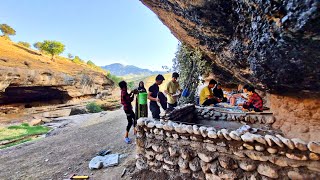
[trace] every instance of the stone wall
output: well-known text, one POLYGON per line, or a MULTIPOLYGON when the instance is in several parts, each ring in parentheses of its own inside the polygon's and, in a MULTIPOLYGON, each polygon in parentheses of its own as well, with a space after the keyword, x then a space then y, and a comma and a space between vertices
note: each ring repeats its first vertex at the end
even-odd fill
POLYGON ((150 169, 154 171, 164 171, 173 176, 180 176, 184 178, 209 179, 266 179, 270 178, 291 179, 316 179, 320 174, 320 142, 305 142, 298 138, 289 139, 278 133, 272 130, 260 131, 248 125, 244 125, 236 129, 217 129, 213 127, 207 126, 190 125, 178 123, 171 121, 158 121, 148 118, 140 118, 137 123, 137 158, 136 165, 138 169, 150 169))

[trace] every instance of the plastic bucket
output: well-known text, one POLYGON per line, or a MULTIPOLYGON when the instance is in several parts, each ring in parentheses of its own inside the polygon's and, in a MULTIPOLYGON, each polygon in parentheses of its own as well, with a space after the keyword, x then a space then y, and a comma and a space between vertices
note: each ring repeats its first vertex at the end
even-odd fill
POLYGON ((189 90, 188 89, 187 87, 186 89, 184 89, 181 95, 184 97, 188 97, 190 94, 189 90))
POLYGON ((144 105, 147 104, 147 93, 145 92, 141 92, 143 93, 139 93, 138 98, 138 102, 140 105, 144 105))

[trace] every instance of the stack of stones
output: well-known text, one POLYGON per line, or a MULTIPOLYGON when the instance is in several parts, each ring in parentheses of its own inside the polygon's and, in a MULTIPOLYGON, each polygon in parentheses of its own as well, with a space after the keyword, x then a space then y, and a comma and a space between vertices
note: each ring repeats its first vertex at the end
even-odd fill
POLYGON ((195 111, 196 115, 199 120, 220 120, 235 121, 254 124, 254 123, 267 124, 272 124, 276 121, 275 120, 274 116, 271 114, 259 114, 249 113, 229 112, 221 112, 217 110, 219 108, 209 107, 201 107, 197 106, 195 111))
POLYGON ((140 118, 137 123, 137 156, 136 167, 139 169, 149 169, 157 172, 164 171, 173 176, 178 175, 184 178, 207 179, 266 179, 270 178, 291 179, 317 179, 320 175, 320 142, 305 142, 299 139, 289 139, 284 137, 280 134, 268 134, 262 135, 257 132, 252 133, 252 128, 247 125, 243 126, 236 130, 221 129, 217 130, 212 127, 180 124, 170 121, 165 122, 146 118, 140 118))
POLYGON ((182 117, 186 117, 187 115, 192 114, 193 117, 193 113, 195 110, 195 106, 192 104, 186 104, 184 105, 175 107, 175 109, 174 110, 170 112, 165 114, 165 115, 161 117, 161 119, 168 120, 176 121, 182 118, 182 117))

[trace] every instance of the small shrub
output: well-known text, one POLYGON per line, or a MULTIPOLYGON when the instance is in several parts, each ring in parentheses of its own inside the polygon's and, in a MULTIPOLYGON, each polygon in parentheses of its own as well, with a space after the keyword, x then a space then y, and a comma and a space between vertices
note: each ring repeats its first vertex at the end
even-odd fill
POLYGON ((116 85, 121 81, 124 79, 115 75, 109 74, 108 73, 107 77, 112 80, 115 84, 116 85))
POLYGON ((98 103, 92 102, 88 104, 87 103, 86 107, 90 113, 97 113, 103 111, 103 108, 102 110, 101 105, 96 104, 98 103))
POLYGON ((81 60, 79 56, 75 56, 73 60, 72 61, 76 64, 84 64, 85 63, 82 59, 81 60))
POLYGON ((26 127, 30 126, 29 125, 28 123, 22 123, 21 126, 26 127))
POLYGON ((29 48, 30 48, 31 45, 27 42, 20 41, 16 44, 29 48))

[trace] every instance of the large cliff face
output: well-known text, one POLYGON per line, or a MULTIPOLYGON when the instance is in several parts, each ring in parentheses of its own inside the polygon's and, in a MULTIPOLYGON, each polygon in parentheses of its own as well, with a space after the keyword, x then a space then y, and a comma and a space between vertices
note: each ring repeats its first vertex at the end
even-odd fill
POLYGON ((61 72, 53 71, 49 69, 45 70, 39 70, 22 68, 0 67, 0 104, 29 103, 39 101, 43 101, 60 100, 61 102, 76 98, 88 96, 94 96, 98 93, 111 87, 113 82, 108 79, 101 73, 93 72, 79 72, 78 74, 72 75, 61 72))
POLYGON ((234 0, 230 1, 222 0, 152 0, 141 0, 141 2, 151 9, 179 40, 188 44, 194 47, 199 47, 213 63, 212 70, 217 79, 226 83, 236 83, 241 82, 254 84, 259 88, 263 90, 269 90, 274 93, 279 93, 289 91, 295 92, 303 90, 314 91, 319 91, 320 85, 320 0, 256 0, 252 1, 244 0, 234 0))
POLYGON ((54 103, 64 103, 70 101, 68 100, 93 97, 103 91, 110 89, 114 83, 102 73, 94 70, 83 64, 76 64, 67 59, 57 58, 55 62, 50 61, 50 57, 28 48, 22 47, 12 42, 0 37, 0 105, 11 105, 19 103, 26 104, 39 102, 54 103))

